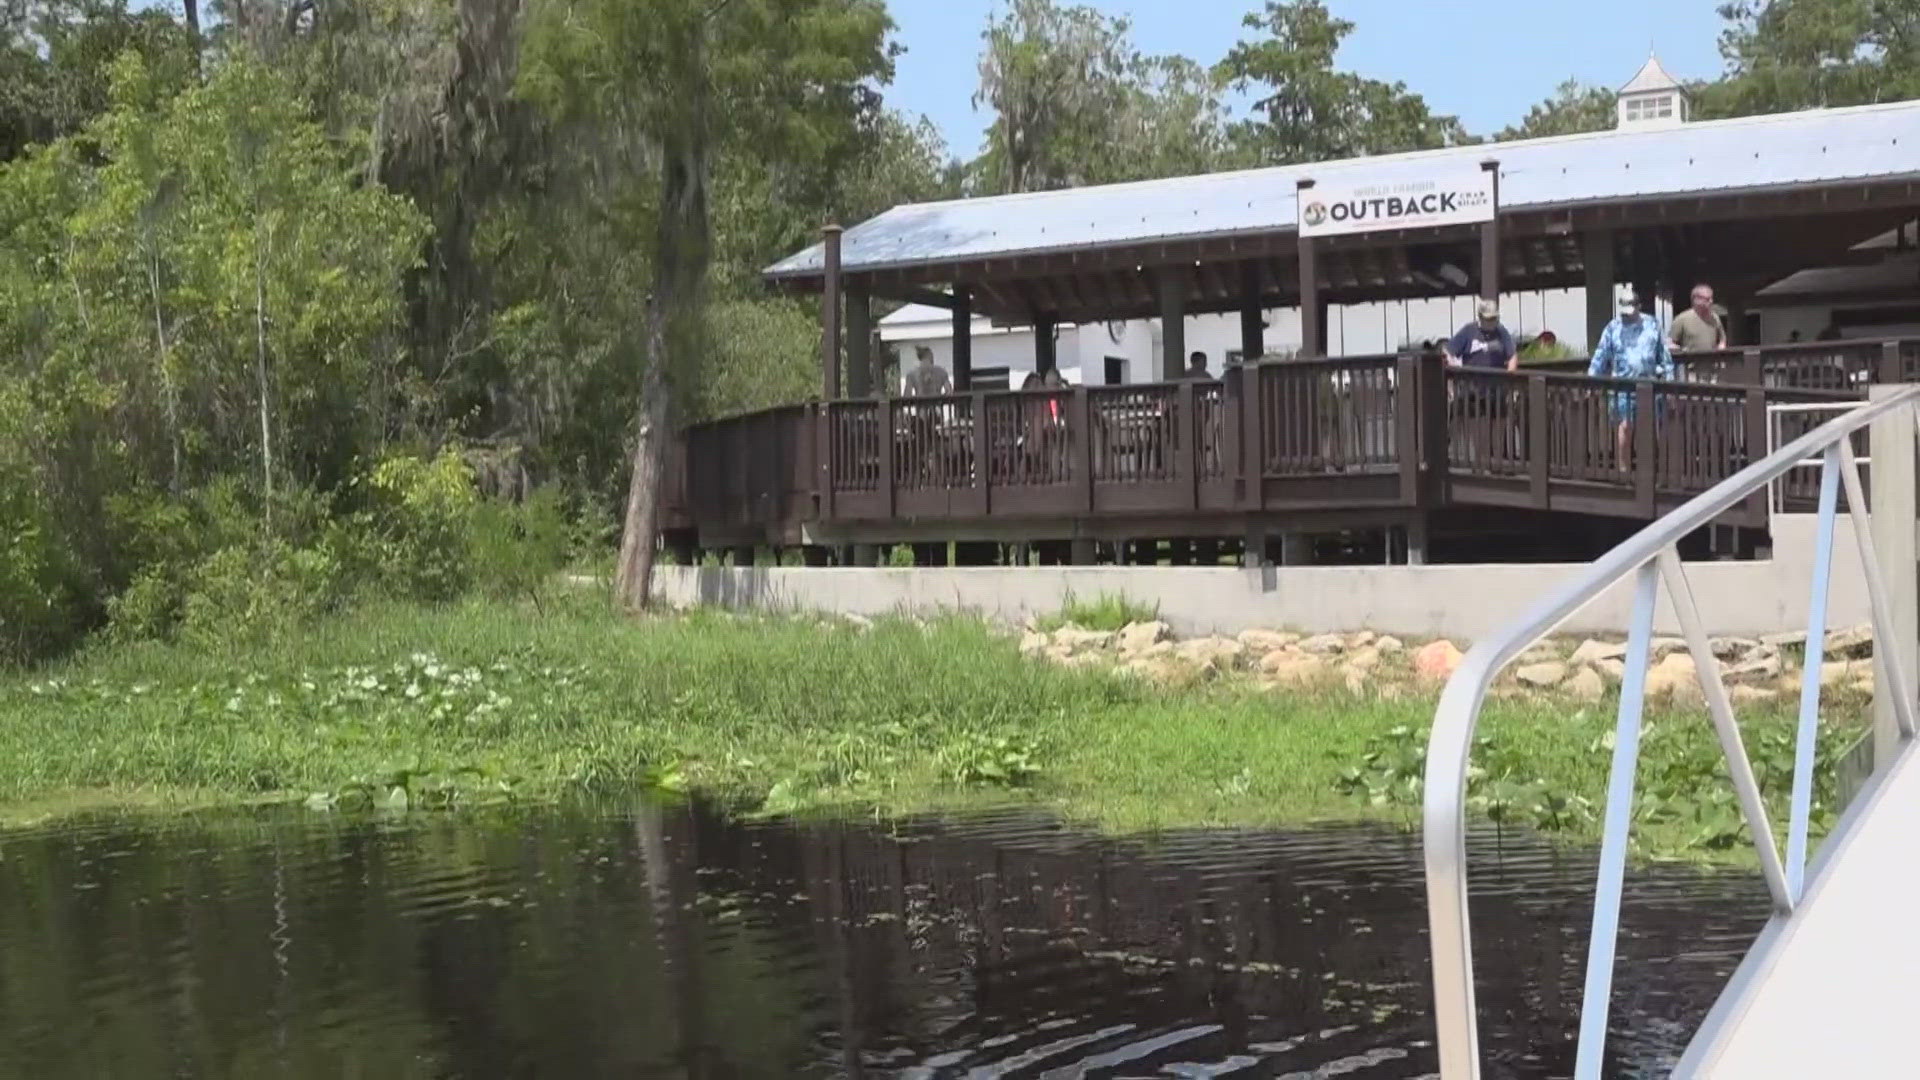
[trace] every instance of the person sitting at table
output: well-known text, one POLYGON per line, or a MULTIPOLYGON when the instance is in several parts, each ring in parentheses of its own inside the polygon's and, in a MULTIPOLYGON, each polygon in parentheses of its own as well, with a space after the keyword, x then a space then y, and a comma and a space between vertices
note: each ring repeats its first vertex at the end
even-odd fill
POLYGON ((937 396, 951 394, 953 386, 950 374, 936 363, 931 348, 924 346, 916 346, 915 351, 919 363, 904 377, 904 389, 907 396, 937 396))

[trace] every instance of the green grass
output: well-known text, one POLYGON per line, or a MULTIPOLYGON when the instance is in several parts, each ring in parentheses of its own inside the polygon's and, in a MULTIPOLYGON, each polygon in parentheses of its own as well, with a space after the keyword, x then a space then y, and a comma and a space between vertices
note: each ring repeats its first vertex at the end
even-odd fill
MULTIPOLYGON (((1335 820, 1416 821, 1421 750, 1432 699, 1379 700, 1337 692, 1270 695, 1233 681, 1175 692, 1093 671, 1071 672, 1020 657, 1013 640, 974 621, 886 622, 867 632, 811 620, 701 616, 622 620, 583 597, 546 610, 484 602, 438 609, 376 607, 263 646, 204 652, 159 645, 104 647, 53 669, 0 677, 0 823, 88 807, 288 798, 319 806, 464 804, 647 785, 702 791, 746 812, 871 811, 894 814, 1024 800, 1118 831, 1200 826, 1281 826, 1335 820)), ((1582 841, 1595 837, 1612 707, 1507 699, 1487 709, 1474 800, 1478 811, 1582 841)), ((1643 854, 1737 859, 1743 841, 1724 770, 1703 715, 1655 714, 1646 743, 1638 834, 1643 854)), ((1783 826, 1791 721, 1782 708, 1748 718, 1748 743, 1783 826)), ((1823 754, 1838 751, 1842 731, 1824 739, 1823 754)))
POLYGON ((1158 619, 1158 607, 1134 601, 1122 594, 1101 594, 1089 600, 1080 598, 1070 592, 1064 597, 1061 609, 1037 620, 1038 629, 1049 632, 1070 624, 1092 631, 1115 632, 1132 623, 1152 621, 1158 619))

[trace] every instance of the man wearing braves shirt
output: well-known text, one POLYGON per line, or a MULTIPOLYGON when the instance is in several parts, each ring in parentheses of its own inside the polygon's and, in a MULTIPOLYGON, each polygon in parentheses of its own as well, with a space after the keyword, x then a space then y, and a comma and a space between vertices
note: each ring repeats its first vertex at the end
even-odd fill
POLYGON ((1450 365, 1517 371, 1519 363, 1513 335, 1500 323, 1498 303, 1494 300, 1482 298, 1476 306, 1477 320, 1464 326, 1446 343, 1446 354, 1450 365))
MULTIPOLYGON (((1472 380, 1456 387, 1454 406, 1462 414, 1467 454, 1473 460, 1486 462, 1497 448, 1513 453, 1512 436, 1504 422, 1509 387, 1487 380, 1472 380)), ((1485 370, 1517 371, 1519 362, 1515 339, 1500 321, 1497 301, 1485 297, 1477 302, 1476 321, 1461 328, 1444 346, 1447 364, 1485 370)))

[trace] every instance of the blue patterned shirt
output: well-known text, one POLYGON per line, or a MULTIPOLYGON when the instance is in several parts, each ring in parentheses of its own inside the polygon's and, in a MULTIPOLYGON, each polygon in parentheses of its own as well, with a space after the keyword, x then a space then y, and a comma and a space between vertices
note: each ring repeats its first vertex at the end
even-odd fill
POLYGON ((1651 316, 1643 314, 1631 322, 1617 316, 1607 325, 1590 361, 1588 375, 1630 379, 1673 379, 1675 369, 1674 361, 1664 334, 1651 316))

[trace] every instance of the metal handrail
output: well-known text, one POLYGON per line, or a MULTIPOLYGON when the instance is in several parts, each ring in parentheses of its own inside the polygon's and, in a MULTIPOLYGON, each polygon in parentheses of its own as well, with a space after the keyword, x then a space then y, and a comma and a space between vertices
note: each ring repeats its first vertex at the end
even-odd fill
POLYGON ((1480 1076, 1466 873, 1467 766, 1479 712, 1496 675, 1531 645, 1630 574, 1636 581, 1610 779, 1575 1076, 1598 1079, 1603 1055, 1629 821, 1654 614, 1660 586, 1664 583, 1691 655, 1777 912, 1789 915, 1801 894, 1811 787, 1812 736, 1818 713, 1819 679, 1804 678, 1786 865, 1781 857, 1676 544, 1816 453, 1824 460, 1810 626, 1822 642, 1837 493, 1844 483, 1870 601, 1881 669, 1881 692, 1890 694, 1901 735, 1911 740, 1915 729, 1912 683, 1892 649, 1892 609, 1873 544, 1850 436, 1898 410, 1920 407, 1920 387, 1909 387, 1830 421, 1726 479, 1636 534, 1545 598, 1508 629, 1473 645, 1442 692, 1429 741, 1424 786, 1424 846, 1441 1076, 1449 1080, 1466 1080, 1480 1076))

